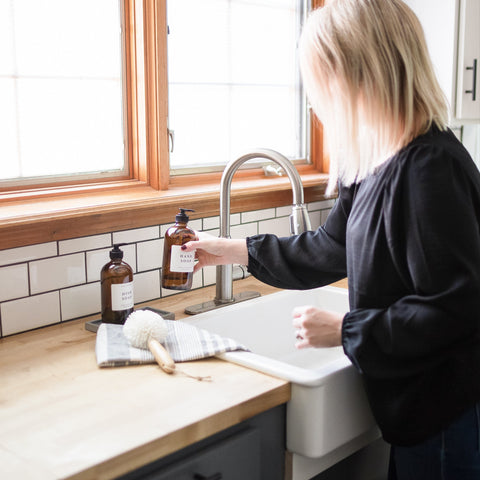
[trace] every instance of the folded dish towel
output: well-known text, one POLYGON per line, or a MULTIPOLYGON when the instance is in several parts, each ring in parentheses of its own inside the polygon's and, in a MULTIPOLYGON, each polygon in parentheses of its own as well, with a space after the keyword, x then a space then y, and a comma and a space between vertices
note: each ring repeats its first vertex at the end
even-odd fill
MULTIPOLYGON (((229 338, 219 336, 180 321, 165 320, 168 331, 164 346, 174 361, 179 362, 199 359, 214 356, 221 353, 238 350, 249 351, 246 347, 229 338)), ((100 367, 110 367, 150 363, 154 363, 155 359, 149 350, 132 347, 123 334, 123 325, 102 323, 98 328, 95 347, 97 362, 100 367)))

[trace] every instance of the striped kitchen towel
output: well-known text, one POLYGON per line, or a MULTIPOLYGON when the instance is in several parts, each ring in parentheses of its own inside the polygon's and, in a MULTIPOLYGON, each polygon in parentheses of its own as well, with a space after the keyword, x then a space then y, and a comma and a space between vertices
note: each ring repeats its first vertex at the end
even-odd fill
MULTIPOLYGON (((163 345, 175 362, 189 361, 214 356, 221 353, 238 350, 249 351, 246 347, 229 338, 222 337, 180 321, 165 320, 169 332, 163 345)), ((101 323, 98 329, 95 348, 97 363, 100 367, 110 367, 150 363, 154 363, 155 359, 149 350, 132 347, 123 333, 123 325, 101 323)))

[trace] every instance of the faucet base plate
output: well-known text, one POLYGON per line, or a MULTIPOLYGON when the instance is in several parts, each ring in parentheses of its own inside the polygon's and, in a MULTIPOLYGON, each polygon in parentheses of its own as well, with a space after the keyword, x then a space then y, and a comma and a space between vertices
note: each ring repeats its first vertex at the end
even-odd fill
POLYGON ((227 303, 218 303, 214 300, 209 301, 198 304, 191 306, 185 308, 185 313, 192 315, 202 313, 237 303, 255 298, 261 295, 259 292, 251 291, 245 291, 234 295, 233 300, 227 303))

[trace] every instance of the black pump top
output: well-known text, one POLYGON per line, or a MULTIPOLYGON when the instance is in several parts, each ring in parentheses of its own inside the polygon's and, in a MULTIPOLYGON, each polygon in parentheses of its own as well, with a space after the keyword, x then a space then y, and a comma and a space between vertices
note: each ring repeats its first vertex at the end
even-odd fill
POLYGON ((176 219, 175 217, 176 222, 187 223, 189 219, 188 215, 184 212, 194 212, 194 210, 190 209, 179 208, 180 212, 180 213, 176 215, 176 219))
POLYGON ((124 245, 128 245, 125 243, 121 243, 119 244, 114 244, 114 248, 109 252, 110 258, 111 259, 122 259, 124 254, 124 253, 119 247, 124 245))

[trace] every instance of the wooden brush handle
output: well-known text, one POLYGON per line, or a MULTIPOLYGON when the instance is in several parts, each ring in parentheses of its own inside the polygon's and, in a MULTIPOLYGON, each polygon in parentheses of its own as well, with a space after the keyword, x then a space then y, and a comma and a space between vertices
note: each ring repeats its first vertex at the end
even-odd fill
POLYGON ((175 368, 175 364, 171 357, 165 348, 155 339, 151 338, 148 342, 148 347, 158 364, 165 372, 170 374, 174 372, 175 368))

